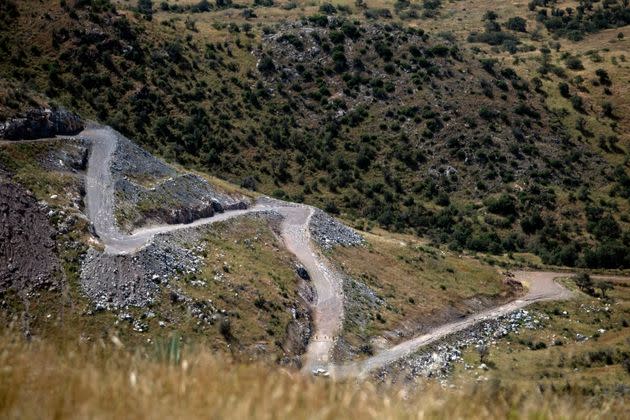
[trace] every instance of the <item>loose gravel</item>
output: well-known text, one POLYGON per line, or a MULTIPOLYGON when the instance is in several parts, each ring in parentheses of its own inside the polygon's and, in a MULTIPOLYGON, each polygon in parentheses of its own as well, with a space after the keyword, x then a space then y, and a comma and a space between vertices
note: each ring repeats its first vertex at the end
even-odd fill
POLYGON ((365 240, 361 235, 351 228, 343 224, 334 218, 322 211, 317 209, 311 218, 309 226, 312 238, 325 250, 329 250, 336 246, 359 246, 364 244, 365 240))

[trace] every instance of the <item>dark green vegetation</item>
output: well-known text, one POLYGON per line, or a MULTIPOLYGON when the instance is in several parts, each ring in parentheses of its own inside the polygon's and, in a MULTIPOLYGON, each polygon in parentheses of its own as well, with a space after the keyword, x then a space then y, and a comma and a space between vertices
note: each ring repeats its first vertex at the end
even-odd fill
POLYGON ((557 0, 532 0, 529 4, 529 10, 537 12, 537 20, 543 23, 547 30, 554 34, 576 41, 582 40, 586 34, 597 32, 604 29, 620 27, 630 24, 630 10, 627 0, 606 0, 602 1, 590 0, 579 0, 577 7, 559 7, 557 0))
MULTIPOLYGON (((202 18, 210 13, 223 13, 230 3, 180 5, 137 2, 121 13, 108 1, 48 1, 49 7, 28 7, 41 3, 0 1, 2 27, 0 49, 10 59, 0 64, 0 108, 3 118, 29 103, 23 92, 37 92, 82 114, 111 125, 167 158, 275 196, 314 204, 368 229, 376 223, 390 230, 415 232, 456 249, 495 253, 533 251, 546 263, 613 268, 630 265, 630 232, 626 211, 630 194, 627 166, 611 166, 587 140, 590 128, 582 117, 568 131, 559 112, 547 109, 541 79, 526 79, 508 64, 467 49, 446 34, 433 34, 395 22, 376 9, 365 9, 359 18, 350 17, 343 6, 326 5, 295 19, 297 24, 270 24, 260 17, 268 4, 238 5, 227 18, 210 23, 202 18)), ((523 20, 490 12, 484 17, 485 29, 470 40, 504 47, 509 51, 527 51, 516 35, 528 29, 523 20)), ((420 10, 401 2, 397 14, 417 13, 428 18, 442 14, 441 2, 424 2, 420 10)), ((597 29, 620 25, 628 7, 608 1, 607 26, 597 23, 597 29)), ((590 111, 573 85, 559 88, 581 116, 590 111)), ((550 73, 566 71, 545 58, 548 50, 541 50, 541 68, 550 73)), ((602 13, 585 9, 580 22, 602 22, 602 13)), ((612 136, 603 140, 608 152, 624 155, 612 136)), ((601 86, 623 82, 600 72, 601 86)), ((579 69, 579 60, 566 56, 566 67, 579 69)), ((607 115, 614 118, 615 109, 609 104, 607 115)), ((570 27, 578 13, 562 25, 570 27)))

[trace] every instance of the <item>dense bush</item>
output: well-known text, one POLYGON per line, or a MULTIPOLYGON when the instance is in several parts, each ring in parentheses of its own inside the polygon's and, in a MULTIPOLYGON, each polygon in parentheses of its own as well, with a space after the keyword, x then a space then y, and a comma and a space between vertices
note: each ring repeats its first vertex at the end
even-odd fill
POLYGON ((579 58, 574 56, 570 56, 565 59, 565 63, 567 67, 568 68, 572 70, 583 70, 584 68, 582 62, 579 58))
POLYGON ((505 25, 507 29, 520 32, 526 32, 527 27, 526 22, 526 20, 520 17, 513 17, 509 19, 508 20, 505 25))
POLYGON ((515 199, 511 196, 507 194, 503 194, 498 197, 486 199, 484 202, 489 212, 505 216, 511 216, 517 214, 516 203, 515 199))

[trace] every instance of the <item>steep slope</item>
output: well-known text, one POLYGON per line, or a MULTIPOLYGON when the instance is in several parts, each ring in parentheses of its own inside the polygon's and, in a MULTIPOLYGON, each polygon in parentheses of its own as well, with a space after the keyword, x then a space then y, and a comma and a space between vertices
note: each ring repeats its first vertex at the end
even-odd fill
MULTIPOLYGON (((464 45, 448 34, 424 32, 422 22, 407 26, 404 21, 381 24, 367 13, 356 15, 328 8, 305 8, 306 14, 282 12, 284 18, 259 18, 241 9, 156 8, 151 19, 118 2, 119 11, 108 1, 51 2, 45 11, 24 1, 5 13, 4 48, 12 58, 0 68, 7 79, 113 126, 167 158, 275 196, 315 204, 354 222, 359 228, 369 228, 375 223, 392 230, 406 230, 425 235, 452 248, 495 253, 533 251, 550 264, 616 267, 628 265, 628 220, 621 216, 626 208, 627 169, 615 167, 567 127, 557 112, 549 112, 539 81, 525 79, 522 72, 464 45), (26 27, 34 28, 36 38, 28 38, 26 27)), ((5 84, 1 111, 6 117, 26 105, 21 90, 5 84)))

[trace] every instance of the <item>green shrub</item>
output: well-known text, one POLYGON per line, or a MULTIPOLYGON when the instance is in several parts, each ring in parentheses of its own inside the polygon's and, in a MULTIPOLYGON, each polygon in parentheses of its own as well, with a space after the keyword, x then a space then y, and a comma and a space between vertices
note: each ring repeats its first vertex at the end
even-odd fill
POLYGON ((521 32, 525 32, 527 31, 526 26, 526 21, 524 18, 518 17, 511 17, 506 23, 506 28, 515 31, 521 32))
POLYGON ((577 57, 571 56, 564 60, 566 65, 570 70, 583 70, 584 68, 582 61, 577 57))
POLYGON ((323 3, 319 8, 319 12, 326 15, 332 15, 337 13, 337 8, 333 5, 330 3, 323 3))
POLYGON ((565 82, 560 82, 558 86, 560 93, 563 97, 568 98, 570 97, 570 92, 569 85, 565 82))
POLYGON ((511 196, 507 194, 503 194, 498 197, 485 199, 484 203, 489 211, 492 213, 501 215, 506 216, 515 215, 517 214, 516 203, 515 199, 511 196))
POLYGON ((378 41, 375 45, 375 50, 380 57, 385 61, 390 61, 393 57, 393 53, 391 49, 383 42, 378 41))

